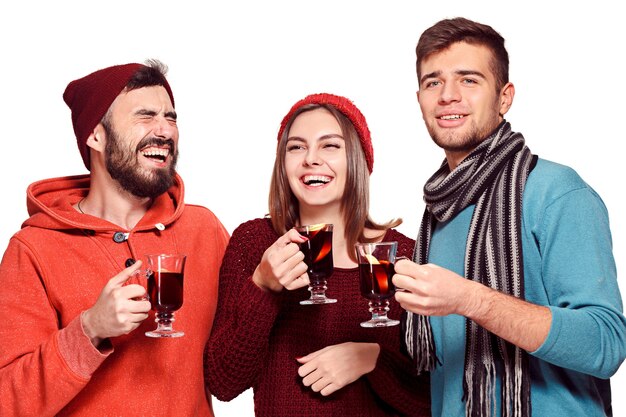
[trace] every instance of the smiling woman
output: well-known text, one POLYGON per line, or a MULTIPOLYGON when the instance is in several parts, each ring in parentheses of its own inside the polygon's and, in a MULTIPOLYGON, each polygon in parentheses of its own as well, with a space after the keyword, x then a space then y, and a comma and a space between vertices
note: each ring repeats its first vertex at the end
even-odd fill
POLYGON ((316 206, 325 205, 340 205, 346 182, 347 166, 346 145, 337 119, 326 109, 320 108, 303 113, 300 117, 296 118, 290 129, 287 141, 287 151, 285 157, 285 173, 294 196, 298 199, 301 219, 302 224, 314 224, 307 219, 309 211, 314 211, 316 206))
MULTIPOLYGON (((400 221, 378 224, 369 218, 369 175, 373 167, 373 151, 369 130, 362 114, 349 99, 331 94, 315 94, 298 101, 284 118, 279 130, 278 145, 270 189, 270 218, 258 218, 241 224, 233 233, 222 267, 219 304, 211 338, 207 347, 204 376, 210 391, 219 399, 228 401, 250 387, 254 390, 256 416, 331 415, 360 416, 382 416, 395 415, 430 416, 427 375, 418 376, 400 347, 397 329, 385 328, 368 331, 359 325, 368 314, 362 311, 355 243, 386 240, 397 241, 402 256, 410 256, 415 242, 392 228, 400 221), (301 304, 314 304, 318 278, 307 264, 304 252, 310 257, 309 247, 314 247, 334 263, 326 292, 333 299, 305 308, 301 304), (312 245, 302 246, 306 238, 296 232, 295 225, 332 225, 332 245, 317 243, 317 238, 331 235, 307 234, 312 245), (303 287, 309 284, 313 297, 301 303, 303 287)), ((399 318, 401 312, 397 303, 392 303, 389 314, 399 318)))

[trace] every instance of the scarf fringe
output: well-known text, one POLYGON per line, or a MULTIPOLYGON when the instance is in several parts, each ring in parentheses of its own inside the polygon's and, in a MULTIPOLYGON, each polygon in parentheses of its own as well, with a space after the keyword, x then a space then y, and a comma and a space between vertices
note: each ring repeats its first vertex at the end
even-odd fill
MULTIPOLYGON (((510 124, 504 121, 493 134, 479 145, 454 171, 450 172, 446 160, 424 186, 424 199, 426 203, 413 258, 416 263, 427 264, 431 235, 437 222, 449 220, 469 205, 476 204, 468 235, 465 259, 465 277, 507 294, 524 299, 523 266, 521 243, 521 209, 523 190, 534 159, 526 145, 522 135, 511 131, 510 124)), ((502 417, 531 417, 528 353, 491 334, 468 318, 466 322, 466 344, 463 392, 467 417, 492 417, 496 410, 496 367, 493 346, 498 347, 504 371, 502 378, 502 417)), ((404 344, 407 351, 414 360, 418 372, 432 370, 438 363, 429 318, 408 312, 403 317, 404 344)))

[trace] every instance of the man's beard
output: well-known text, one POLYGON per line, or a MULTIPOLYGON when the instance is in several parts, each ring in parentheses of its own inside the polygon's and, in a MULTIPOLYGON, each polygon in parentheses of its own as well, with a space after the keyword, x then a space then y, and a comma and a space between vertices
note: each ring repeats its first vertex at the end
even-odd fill
POLYGON ((460 141, 458 140, 454 141, 451 137, 444 138, 431 131, 430 134, 435 144, 446 151, 451 152, 469 152, 473 150, 477 146, 478 146, 484 137, 476 135, 476 132, 472 132, 460 141))
POLYGON ((450 133, 446 135, 438 135, 435 129, 431 129, 427 124, 427 129, 433 141, 441 148, 449 152, 471 152, 491 134, 496 128, 498 125, 497 123, 493 126, 484 127, 481 129, 476 126, 472 126, 469 132, 465 133, 461 136, 455 132, 450 133))
MULTIPOLYGON (((427 129, 432 139, 436 145, 448 152, 460 153, 464 152, 468 153, 472 151, 486 139, 495 131, 502 121, 502 116, 498 113, 494 112, 489 119, 485 121, 482 125, 478 125, 475 121, 470 124, 469 129, 466 133, 461 133, 453 132, 442 135, 437 135, 437 129, 427 123, 426 124, 427 129)), ((498 99, 494 103, 494 108, 498 107, 498 99)))
POLYGON ((113 179, 117 181, 122 189, 137 197, 144 198, 155 198, 167 191, 173 185, 175 174, 175 168, 178 156, 178 152, 173 141, 152 137, 146 138, 139 142, 135 150, 124 148, 119 136, 113 127, 103 124, 107 137, 105 149, 105 158, 107 170, 113 179), (139 151, 149 145, 154 145, 158 146, 169 145, 171 162, 168 168, 148 170, 140 165, 137 155, 139 151))

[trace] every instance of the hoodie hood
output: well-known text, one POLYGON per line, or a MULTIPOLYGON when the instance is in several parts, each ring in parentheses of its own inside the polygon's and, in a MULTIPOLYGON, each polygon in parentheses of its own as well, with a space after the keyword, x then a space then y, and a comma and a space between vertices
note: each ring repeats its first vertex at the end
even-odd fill
MULTIPOLYGON (((119 226, 97 217, 83 214, 75 210, 73 205, 88 195, 90 183, 90 175, 78 175, 46 179, 33 183, 27 189, 27 208, 30 217, 22 224, 22 228, 28 226, 56 230, 68 230, 75 229, 99 231, 119 231, 119 226)), ((157 197, 142 219, 137 224, 133 230, 137 231, 152 229, 158 224, 166 226, 175 221, 182 213, 184 205, 184 186, 181 177, 177 173, 173 184, 168 191, 157 197)))

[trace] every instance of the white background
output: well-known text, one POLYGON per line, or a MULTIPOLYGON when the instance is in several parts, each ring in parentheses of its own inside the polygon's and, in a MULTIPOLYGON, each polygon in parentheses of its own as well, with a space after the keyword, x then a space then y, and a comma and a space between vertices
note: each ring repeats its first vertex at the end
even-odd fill
MULTIPOLYGON (((514 129, 523 133, 531 150, 542 157, 574 167, 603 198, 609 210, 620 285, 626 294, 624 277, 626 237, 623 158, 617 147, 624 147, 623 111, 626 86, 623 63, 625 34, 624 14, 613 9, 617 2, 598 0, 579 6, 553 2, 405 1, 336 0, 332 1, 239 1, 201 2, 149 1, 37 1, 4 3, 0 17, 0 71, 3 162, 0 166, 4 189, 1 208, 0 249, 26 218, 25 189, 30 182, 45 178, 86 172, 76 148, 69 111, 61 99, 66 83, 102 67, 157 58, 170 66, 169 79, 175 95, 181 136, 179 170, 186 183, 186 202, 207 206, 216 213, 230 232, 243 221, 264 215, 279 122, 294 102, 309 93, 330 92, 350 97, 368 118, 375 150, 371 212, 376 221, 402 216, 400 231, 414 238, 423 209, 421 186, 444 158, 426 133, 415 97, 414 48, 421 32, 442 18, 464 16, 491 25, 505 37, 511 60, 510 77, 517 91, 512 109, 507 116, 514 129)), ((214 401, 216 416, 253 415, 251 390, 229 403, 214 401)), ((614 416, 626 417, 626 365, 613 378, 614 416)))

